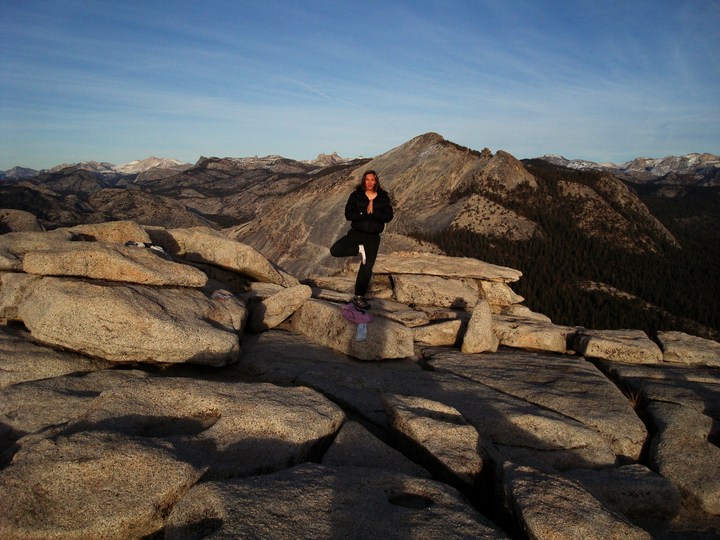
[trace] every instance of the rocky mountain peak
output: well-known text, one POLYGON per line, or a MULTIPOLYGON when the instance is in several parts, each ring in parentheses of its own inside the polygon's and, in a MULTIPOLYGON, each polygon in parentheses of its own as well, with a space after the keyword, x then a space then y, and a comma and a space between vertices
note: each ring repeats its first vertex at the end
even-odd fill
POLYGON ((108 162, 87 161, 72 164, 64 163, 53 167, 42 172, 52 173, 61 171, 66 169, 83 170, 98 173, 115 173, 115 165, 108 162))
POLYGON ((338 155, 336 151, 329 155, 328 154, 320 153, 317 158, 306 162, 310 164, 321 167, 326 167, 344 163, 351 160, 338 155))
POLYGON ((151 156, 143 160, 137 160, 115 167, 116 171, 127 174, 138 174, 154 168, 177 169, 189 168, 192 165, 183 163, 176 159, 172 158, 160 158, 153 156, 151 156))

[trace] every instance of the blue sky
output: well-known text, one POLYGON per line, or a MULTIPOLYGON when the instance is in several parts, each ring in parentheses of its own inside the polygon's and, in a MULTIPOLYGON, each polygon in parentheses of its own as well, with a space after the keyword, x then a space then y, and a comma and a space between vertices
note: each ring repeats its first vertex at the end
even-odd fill
POLYGON ((71 1, 0 0, 3 23, 0 35, 0 171, 19 165, 40 169, 66 162, 97 160, 120 164, 154 155, 194 162, 201 156, 238 157, 275 154, 302 160, 335 151, 346 157, 378 155, 422 133, 433 131, 456 143, 476 149, 506 150, 520 159, 554 153, 570 158, 621 163, 638 156, 659 157, 696 152, 720 153, 720 0, 633 1, 393 0, 352 2, 334 1, 71 1))

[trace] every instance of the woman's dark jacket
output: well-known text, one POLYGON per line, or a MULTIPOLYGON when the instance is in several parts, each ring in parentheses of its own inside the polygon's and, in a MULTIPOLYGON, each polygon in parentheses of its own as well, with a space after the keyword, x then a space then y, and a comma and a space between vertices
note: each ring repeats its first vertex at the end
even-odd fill
POLYGON ((367 208, 370 201, 366 195, 364 189, 352 191, 345 206, 345 216, 348 221, 351 221, 351 228, 365 233, 378 234, 383 231, 386 223, 390 222, 393 218, 393 208, 389 197, 386 191, 379 189, 376 197, 373 202, 373 214, 367 214, 367 208))

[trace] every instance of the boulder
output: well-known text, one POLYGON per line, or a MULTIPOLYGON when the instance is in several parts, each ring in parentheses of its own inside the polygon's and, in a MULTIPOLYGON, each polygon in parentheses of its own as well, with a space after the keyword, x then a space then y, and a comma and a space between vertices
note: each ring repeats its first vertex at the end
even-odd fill
POLYGON ((295 311, 301 307, 303 303, 311 297, 312 292, 309 286, 305 285, 298 285, 283 290, 259 302, 254 308, 248 322, 248 330, 252 332, 260 332, 265 331, 278 325, 291 316, 295 311))
POLYGON ((473 310, 472 315, 463 338, 461 349, 464 353, 472 353, 495 352, 499 346, 499 341, 493 330, 492 317, 489 304, 486 300, 480 300, 473 310))
POLYGON ((192 227, 194 228, 176 229, 146 228, 153 242, 162 246, 167 252, 184 258, 190 261, 211 264, 245 275, 257 281, 279 284, 285 286, 292 286, 298 284, 297 280, 291 279, 286 275, 281 274, 267 259, 253 248, 229 238, 223 234, 206 227, 192 227))
POLYGON ((200 477, 203 472, 176 457, 173 445, 154 438, 135 438, 103 432, 88 432, 40 440, 19 450, 10 466, 0 472, 0 537, 17 539, 44 538, 140 538, 156 533, 163 527, 167 512, 200 477))
POLYGON ((472 280, 453 279, 429 275, 395 274, 393 278, 395 299, 399 302, 411 305, 428 305, 451 308, 472 308, 477 304, 479 295, 476 283, 472 280))
POLYGON ((465 323, 458 319, 412 328, 414 341, 431 346, 452 346, 456 345, 464 333, 465 323))
POLYGON ((505 505, 518 522, 529 538, 561 540, 592 539, 602 540, 651 539, 650 534, 628 522, 622 515, 611 510, 576 483, 559 475, 541 471, 529 466, 519 466, 506 461, 503 467, 502 481, 505 493, 505 505))
POLYGON ((22 210, 12 209, 0 209, 0 234, 11 232, 41 232, 45 230, 34 214, 22 210))
POLYGON ((507 283, 503 282, 481 280, 477 280, 477 284, 482 289, 482 294, 491 305, 498 306, 509 306, 521 303, 525 299, 521 296, 516 294, 507 283))
POLYGON ((457 351, 438 348, 423 350, 428 366, 434 370, 448 372, 495 389, 505 394, 519 398, 577 421, 600 434, 615 454, 635 460, 639 458, 647 436, 646 428, 633 409, 627 398, 592 364, 581 358, 534 353, 519 354, 515 352, 501 351, 491 355, 465 355, 457 351))
POLYGON ((462 309, 443 308, 432 306, 417 306, 417 309, 425 313, 430 321, 460 320, 466 323, 470 320, 472 313, 462 309))
POLYGON ((651 441, 649 455, 650 465, 687 494, 706 512, 715 515, 720 515, 720 448, 708 441, 714 425, 713 419, 692 408, 676 404, 653 401, 648 405, 647 410, 651 420, 658 430, 651 441))
POLYGON ((291 320, 293 329, 322 345, 361 360, 376 360, 411 357, 414 353, 413 337, 410 329, 398 323, 376 316, 373 321, 367 324, 367 338, 363 341, 356 341, 356 325, 343 319, 340 306, 311 298, 305 302, 300 309, 296 311, 291 320))
POLYGON ((15 271, 13 272, 22 271, 22 259, 27 252, 37 250, 48 249, 67 242, 71 241, 74 237, 72 233, 68 231, 51 231, 49 232, 14 232, 0 235, 0 270, 15 271))
POLYGON ((40 276, 35 276, 23 273, 11 272, 0 272, 0 320, 19 320, 18 307, 20 306, 28 292, 38 281, 42 279, 40 276))
POLYGON ((0 388, 9 386, 28 381, 56 377, 66 374, 99 370, 111 367, 112 363, 102 360, 94 359, 71 352, 61 351, 33 342, 24 330, 16 328, 0 327, 0 388))
POLYGON ((662 363, 662 353, 659 347, 641 330, 592 330, 582 329, 577 332, 574 343, 575 350, 580 354, 588 357, 628 363, 662 363))
POLYGON ((579 483, 590 493, 608 506, 629 518, 669 520, 679 512, 681 504, 680 492, 670 481, 640 464, 632 464, 619 467, 595 470, 581 469, 564 472, 565 476, 579 483))
POLYGON ((570 327, 556 325, 548 321, 544 321, 537 318, 530 318, 502 315, 492 315, 492 330, 499 340, 500 344, 509 347, 540 351, 554 352, 563 354, 567 353, 567 342, 575 333, 575 329, 570 327))
POLYGON ((398 322, 410 328, 412 328, 428 324, 429 320, 427 315, 422 311, 391 300, 372 297, 370 300, 372 307, 372 313, 379 316, 398 322))
POLYGON ((141 285, 117 285, 93 283, 63 278, 44 277, 33 285, 18 308, 18 315, 34 337, 39 341, 115 362, 195 363, 213 365, 223 365, 236 361, 239 355, 238 333, 247 315, 244 305, 239 302, 220 302, 211 300, 197 290, 191 289, 149 287, 141 285))
POLYGON ((77 225, 69 228, 67 230, 80 237, 86 240, 109 242, 124 244, 129 241, 144 243, 151 243, 151 239, 145 230, 134 221, 114 221, 102 223, 77 225))
POLYGON ((512 282, 518 281, 522 275, 520 271, 471 258, 454 257, 418 252, 404 252, 378 256, 374 268, 374 274, 416 274, 479 279, 489 281, 512 282))
POLYGON ((681 332, 662 331, 658 333, 658 339, 663 352, 663 361, 668 362, 695 365, 699 365, 716 367, 720 367, 720 343, 681 332))
POLYGON ((5 447, 11 442, 25 436, 36 439, 50 436, 55 432, 65 428, 68 423, 76 420, 85 413, 92 402, 103 392, 128 383, 130 381, 150 376, 145 372, 137 370, 113 370, 109 369, 70 376, 58 376, 45 379, 29 381, 0 389, 0 422, 10 428, 5 447))
POLYGON ((515 304, 508 306, 502 306, 491 304, 491 310, 494 315, 500 315, 524 319, 532 319, 549 323, 552 322, 550 317, 540 313, 534 312, 529 308, 523 305, 515 304))
POLYGON ((403 444, 432 470, 440 470, 446 475, 469 486, 475 486, 483 467, 483 462, 480 453, 480 437, 476 429, 465 420, 458 410, 452 407, 438 402, 413 396, 404 396, 387 394, 382 397, 389 426, 403 444))
POLYGON ((369 468, 337 468, 311 464, 304 464, 281 472, 227 482, 209 482, 196 485, 171 512, 165 532, 165 539, 174 540, 204 537, 210 535, 226 538, 382 538, 394 539, 421 538, 462 538, 491 539, 508 537, 468 504, 459 492, 444 484, 432 480, 369 468))
POLYGON ((332 444, 323 457, 321 463, 326 466, 345 467, 362 467, 387 470, 418 477, 430 477, 428 471, 406 457, 398 451, 384 443, 359 423, 355 421, 346 421, 332 444))
POLYGON ((23 271, 30 274, 50 276, 68 276, 160 286, 203 287, 207 281, 206 275, 196 268, 166 260, 151 250, 98 241, 99 242, 67 242, 52 248, 27 252, 23 259, 23 271))
POLYGON ((22 261, 19 257, 0 248, 0 271, 5 271, 18 272, 22 271, 22 261))

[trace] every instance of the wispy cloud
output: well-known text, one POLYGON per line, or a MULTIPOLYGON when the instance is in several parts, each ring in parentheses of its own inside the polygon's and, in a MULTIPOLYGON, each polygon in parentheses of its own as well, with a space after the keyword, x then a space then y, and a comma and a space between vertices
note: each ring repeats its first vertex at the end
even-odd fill
POLYGON ((532 2, 525 0, 448 3, 429 0, 354 3, 319 0, 310 4, 279 0, 272 2, 174 2, 171 10, 159 3, 81 2, 0 2, 8 20, 0 41, 0 170, 18 164, 51 166, 62 151, 110 161, 143 156, 127 154, 160 147, 171 156, 191 162, 201 154, 276 153, 304 159, 321 152, 374 155, 425 131, 435 131, 465 146, 504 149, 524 158, 551 152, 600 161, 623 160, 631 151, 650 156, 659 152, 719 151, 720 65, 714 33, 696 30, 720 25, 720 4, 713 0, 687 2, 532 2))

